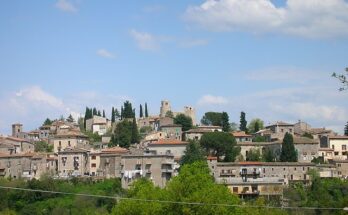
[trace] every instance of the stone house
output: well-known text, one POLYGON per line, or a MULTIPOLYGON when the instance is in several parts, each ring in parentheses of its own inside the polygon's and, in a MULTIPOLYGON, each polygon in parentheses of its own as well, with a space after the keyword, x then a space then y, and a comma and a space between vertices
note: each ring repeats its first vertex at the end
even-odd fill
POLYGON ((176 160, 180 160, 183 155, 185 154, 186 148, 189 143, 179 140, 161 139, 161 140, 154 142, 149 143, 147 148, 149 151, 153 151, 158 155, 165 155, 169 154, 174 155, 175 159, 176 160))
POLYGON ((97 133, 102 136, 102 135, 106 134, 109 129, 111 129, 112 125, 111 126, 111 121, 106 118, 98 116, 93 116, 93 118, 86 120, 86 131, 89 131, 93 133, 97 133))
POLYGON ((244 131, 234 131, 236 132, 231 132, 231 133, 235 138, 238 144, 239 141, 240 142, 252 142, 252 140, 253 136, 245 133, 244 131))
POLYGON ((294 145, 298 155, 298 162, 311 162, 313 159, 318 157, 319 155, 319 143, 318 139, 312 139, 305 137, 295 137, 293 138, 294 142, 294 145))
POLYGON ((99 168, 96 175, 98 176, 102 176, 106 178, 121 178, 121 156, 125 154, 129 153, 129 150, 124 148, 118 147, 114 147, 112 148, 104 149, 100 154, 100 161, 99 168))
POLYGON ((87 136, 83 134, 79 131, 75 130, 71 130, 60 134, 55 135, 53 139, 52 138, 54 148, 54 152, 57 153, 67 148, 85 148, 89 149, 89 141, 87 136))
POLYGON ((195 128, 189 130, 184 133, 185 137, 185 140, 194 140, 199 141, 203 135, 203 134, 211 132, 222 132, 222 127, 218 126, 197 126, 199 127, 195 128))
POLYGON ((182 126, 180 125, 171 124, 169 125, 165 125, 161 126, 160 130, 166 134, 165 139, 180 140, 182 140, 182 134, 183 134, 182 130, 182 126))
POLYGON ((290 134, 294 135, 294 126, 295 125, 291 124, 285 122, 279 121, 275 123, 267 126, 265 128, 266 130, 270 130, 271 132, 271 141, 277 140, 281 140, 282 141, 286 133, 290 133, 290 134))
POLYGON ((346 179, 348 179, 348 160, 333 160, 332 163, 336 166, 337 170, 338 177, 346 179))
POLYGON ((237 144, 240 148, 241 149, 240 154, 243 158, 245 160, 246 160, 249 153, 253 150, 259 150, 261 156, 266 150, 270 150, 274 154, 276 158, 279 158, 281 151, 281 145, 277 142, 238 142, 237 144))
POLYGON ((90 168, 89 167, 89 162, 90 164, 89 157, 90 151, 83 149, 74 148, 74 149, 70 148, 66 148, 58 153, 58 176, 64 178, 68 178, 73 176, 76 177, 80 176, 89 175, 90 168))

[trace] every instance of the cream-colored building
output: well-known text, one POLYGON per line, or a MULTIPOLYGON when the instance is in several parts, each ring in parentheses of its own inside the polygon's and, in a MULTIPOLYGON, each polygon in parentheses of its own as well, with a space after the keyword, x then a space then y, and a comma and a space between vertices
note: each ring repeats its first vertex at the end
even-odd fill
POLYGON ((89 148, 89 141, 87 136, 78 131, 69 131, 64 133, 56 135, 53 139, 54 151, 56 153, 62 151, 67 148, 89 148))
POLYGON ((183 155, 185 154, 186 148, 189 143, 180 140, 162 139, 161 140, 154 142, 148 144, 148 150, 156 152, 157 155, 165 155, 170 154, 174 155, 175 159, 176 160, 180 160, 183 155))
POLYGON ((335 160, 346 160, 348 159, 347 154, 348 156, 348 148, 347 150, 348 144, 348 136, 329 136, 328 139, 328 146, 334 151, 333 158, 335 160))
POLYGON ((87 175, 89 175, 90 167, 89 169, 90 165, 89 157, 90 151, 83 149, 78 149, 66 148, 66 149, 59 152, 58 155, 58 176, 64 178, 68 178, 73 176, 76 177, 87 175))
POLYGON ((111 121, 106 118, 98 116, 93 116, 93 118, 86 120, 86 131, 90 131, 94 133, 98 133, 99 135, 103 135, 107 133, 111 128, 112 124, 111 121))

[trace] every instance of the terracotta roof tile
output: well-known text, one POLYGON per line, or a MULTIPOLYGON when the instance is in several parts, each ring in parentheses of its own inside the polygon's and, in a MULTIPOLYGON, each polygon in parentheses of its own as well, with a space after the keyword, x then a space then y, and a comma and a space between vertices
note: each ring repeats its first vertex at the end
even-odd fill
POLYGON ((252 135, 247 134, 243 131, 238 131, 230 133, 235 137, 239 138, 244 137, 252 137, 252 135))
POLYGON ((102 153, 117 153, 124 154, 129 152, 129 151, 128 149, 116 146, 116 147, 109 148, 102 150, 102 153))
POLYGON ((155 142, 150 143, 150 145, 159 145, 164 144, 162 145, 171 144, 176 145, 176 144, 180 145, 181 144, 188 144, 188 142, 186 142, 179 140, 163 139, 161 139, 155 142))

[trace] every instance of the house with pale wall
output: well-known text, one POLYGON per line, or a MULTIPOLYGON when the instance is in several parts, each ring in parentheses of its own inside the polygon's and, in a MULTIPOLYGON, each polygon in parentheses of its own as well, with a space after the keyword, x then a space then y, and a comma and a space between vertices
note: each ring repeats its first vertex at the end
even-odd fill
POLYGON ((93 116, 93 118, 86 120, 86 131, 89 131, 93 133, 97 133, 102 136, 102 135, 106 134, 108 130, 110 130, 112 125, 111 121, 106 118, 98 116, 93 116))
POLYGON ((57 153, 67 148, 85 148, 90 149, 88 137, 79 131, 75 130, 71 130, 64 133, 62 133, 55 135, 52 139, 54 148, 54 152, 57 153))

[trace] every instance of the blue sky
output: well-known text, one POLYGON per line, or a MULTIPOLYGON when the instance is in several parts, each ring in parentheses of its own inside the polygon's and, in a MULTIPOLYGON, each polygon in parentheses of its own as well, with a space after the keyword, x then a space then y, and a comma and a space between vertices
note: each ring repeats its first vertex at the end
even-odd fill
POLYGON ((174 111, 180 111, 186 104, 197 108, 197 119, 206 111, 227 111, 232 121, 238 122, 240 111, 246 111, 248 121, 256 117, 263 119, 266 124, 279 120, 297 122, 300 118, 316 127, 327 127, 341 133, 348 118, 348 92, 338 92, 339 83, 329 76, 334 72, 343 72, 348 65, 348 2, 343 0, 290 0, 286 1, 254 0, 238 0, 136 1, 92 1, 88 0, 28 1, 4 0, 0 9, 0 71, 1 75, 0 94, 0 133, 8 134, 12 122, 22 122, 27 131, 38 127, 46 117, 57 118, 62 115, 83 113, 86 105, 106 109, 108 115, 112 106, 120 106, 124 100, 131 100, 136 107, 141 103, 148 102, 151 114, 158 114, 161 99, 171 100, 174 111))

